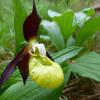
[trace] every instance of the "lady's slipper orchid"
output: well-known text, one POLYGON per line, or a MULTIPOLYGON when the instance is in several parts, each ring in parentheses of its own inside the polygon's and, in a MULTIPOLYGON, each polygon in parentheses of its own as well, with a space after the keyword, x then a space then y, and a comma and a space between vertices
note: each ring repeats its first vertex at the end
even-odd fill
POLYGON ((63 72, 59 64, 56 63, 51 60, 47 57, 45 53, 46 53, 46 51, 43 44, 37 44, 34 46, 33 44, 33 47, 36 47, 33 49, 34 50, 30 52, 29 68, 29 73, 32 78, 32 80, 36 82, 38 84, 43 87, 51 88, 55 88, 61 85, 61 84, 64 80, 64 77, 63 72), (41 47, 43 48, 38 48, 41 47))
POLYGON ((18 65, 18 67, 22 76, 24 85, 27 79, 28 75, 30 75, 33 81, 34 81, 38 84, 43 87, 52 88, 56 88, 62 84, 64 80, 64 77, 63 72, 59 64, 55 63, 47 52, 44 45, 42 44, 40 44, 36 41, 37 33, 41 19, 37 13, 34 0, 33 1, 33 9, 32 14, 27 17, 23 25, 23 33, 25 38, 28 43, 22 49, 15 57, 7 66, 1 76, 0 81, 0 85, 2 86, 3 84, 15 70, 17 65, 18 65))

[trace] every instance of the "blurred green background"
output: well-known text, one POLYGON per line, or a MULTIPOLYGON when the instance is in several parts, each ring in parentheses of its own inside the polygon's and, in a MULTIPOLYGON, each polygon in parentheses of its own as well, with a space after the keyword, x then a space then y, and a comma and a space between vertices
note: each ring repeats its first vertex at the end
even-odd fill
MULTIPOLYGON (((0 0, 0 67, 2 63, 9 60, 13 57, 15 49, 15 40, 14 23, 14 16, 13 5, 12 0, 0 0)), ((71 9, 75 11, 79 11, 84 8, 92 6, 92 7, 96 5, 100 4, 100 0, 36 0, 36 4, 39 14, 42 18, 43 19, 49 19, 48 15, 47 14, 48 9, 54 10, 59 12, 63 12, 67 10, 67 9, 71 9)), ((27 12, 27 14, 30 14, 32 7, 32 0, 21 0, 21 1, 27 12)), ((94 49, 96 49, 99 53, 100 51, 100 44, 99 46, 100 42, 100 34, 97 34, 96 38, 95 36, 94 49)))

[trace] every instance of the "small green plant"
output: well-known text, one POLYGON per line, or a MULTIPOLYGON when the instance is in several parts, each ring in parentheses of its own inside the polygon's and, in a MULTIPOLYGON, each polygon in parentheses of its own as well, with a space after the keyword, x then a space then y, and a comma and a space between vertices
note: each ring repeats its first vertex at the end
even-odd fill
MULTIPOLYGON (((31 27, 28 27, 28 32, 27 27, 24 27, 25 29, 24 34, 23 36, 23 24, 25 19, 27 15, 25 10, 20 1, 13 0, 15 13, 14 24, 16 35, 16 55, 14 60, 12 61, 18 61, 15 63, 9 63, 14 66, 8 67, 10 66, 9 64, 6 70, 2 75, 0 82, 4 84, 0 91, 1 92, 3 92, 3 94, 1 93, 0 99, 3 100, 11 100, 12 97, 13 99, 14 100, 27 100, 27 96, 29 100, 56 100, 60 97, 65 84, 67 84, 68 81, 71 74, 73 73, 76 75, 81 75, 79 76, 90 78, 100 82, 100 63, 99 58, 100 60, 100 54, 97 53, 93 51, 89 51, 85 46, 87 42, 96 32, 100 31, 100 16, 95 16, 95 10, 92 8, 85 9, 77 13, 71 10, 69 10, 62 14, 60 13, 49 10, 48 14, 52 21, 44 20, 35 23, 33 28, 37 34, 38 28, 35 26, 40 24, 40 30, 41 30, 48 34, 44 34, 40 33, 40 38, 42 34, 43 35, 49 37, 50 41, 49 41, 53 46, 53 48, 57 50, 56 51, 52 51, 51 58, 49 54, 50 59, 45 56, 44 56, 39 53, 46 53, 46 51, 45 50, 41 51, 41 49, 37 49, 38 45, 35 44, 36 46, 35 50, 33 44, 34 38, 33 34, 31 38, 33 39, 31 42, 30 36, 31 32, 31 27), (21 80, 20 75, 17 70, 15 71, 15 67, 18 65, 20 71, 23 78, 24 84, 26 81, 25 87, 24 85, 23 85, 21 80), (26 53, 28 48, 30 54, 32 56, 29 63, 29 71, 30 69, 28 74, 28 65, 27 61, 28 61, 30 56, 26 53), (7 80, 8 85, 4 83, 12 73, 14 70, 15 72, 8 81, 7 80), (26 82, 28 76, 29 72, 30 74, 34 82, 30 79, 26 82), (51 82, 53 84, 47 83, 51 81, 51 82), (50 70, 49 72, 48 68, 49 66, 50 70), (45 88, 49 86, 51 88, 45 88), (27 32, 29 33, 27 37, 27 32), (21 61, 20 65, 18 63, 21 61), (64 77, 63 75, 64 72, 64 77), (58 76, 56 75, 59 74, 58 76)), ((35 19, 35 18, 31 21, 31 23, 38 18, 35 19)), ((45 38, 44 41, 46 41, 45 38)), ((35 7, 33 10, 34 11, 35 7)), ((43 45, 42 48, 43 50, 43 45)))

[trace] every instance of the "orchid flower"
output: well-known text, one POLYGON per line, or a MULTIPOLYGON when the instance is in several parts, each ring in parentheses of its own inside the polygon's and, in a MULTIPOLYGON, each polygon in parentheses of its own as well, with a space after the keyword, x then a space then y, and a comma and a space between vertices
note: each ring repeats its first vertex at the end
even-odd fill
POLYGON ((64 81, 64 77, 63 72, 60 66, 60 65, 53 61, 52 57, 48 54, 45 48, 44 44, 38 42, 37 39, 37 34, 41 20, 41 19, 37 12, 35 4, 35 1, 33 0, 33 9, 32 13, 28 16, 24 22, 23 27, 23 34, 27 42, 27 43, 22 49, 15 57, 7 66, 4 70, 4 71, 1 76, 0 81, 0 86, 1 86, 7 81, 10 76, 15 70, 18 65, 23 81, 23 82, 25 85, 28 75, 30 75, 33 81, 37 83, 39 85, 43 87, 50 88, 56 88, 61 85, 64 81))

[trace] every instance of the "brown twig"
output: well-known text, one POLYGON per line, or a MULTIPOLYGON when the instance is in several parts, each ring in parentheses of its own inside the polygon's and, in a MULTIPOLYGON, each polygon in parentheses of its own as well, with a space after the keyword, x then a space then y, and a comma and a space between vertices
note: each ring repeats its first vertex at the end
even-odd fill
POLYGON ((100 96, 100 93, 96 93, 98 94, 90 95, 80 100, 86 100, 90 99, 90 100, 98 96, 100 96))
POLYGON ((81 80, 79 79, 74 79, 74 81, 73 81, 69 84, 66 85, 65 88, 68 87, 70 87, 76 84, 81 80))
POLYGON ((76 88, 77 87, 70 87, 65 89, 64 88, 63 93, 65 93, 72 90, 76 88))

